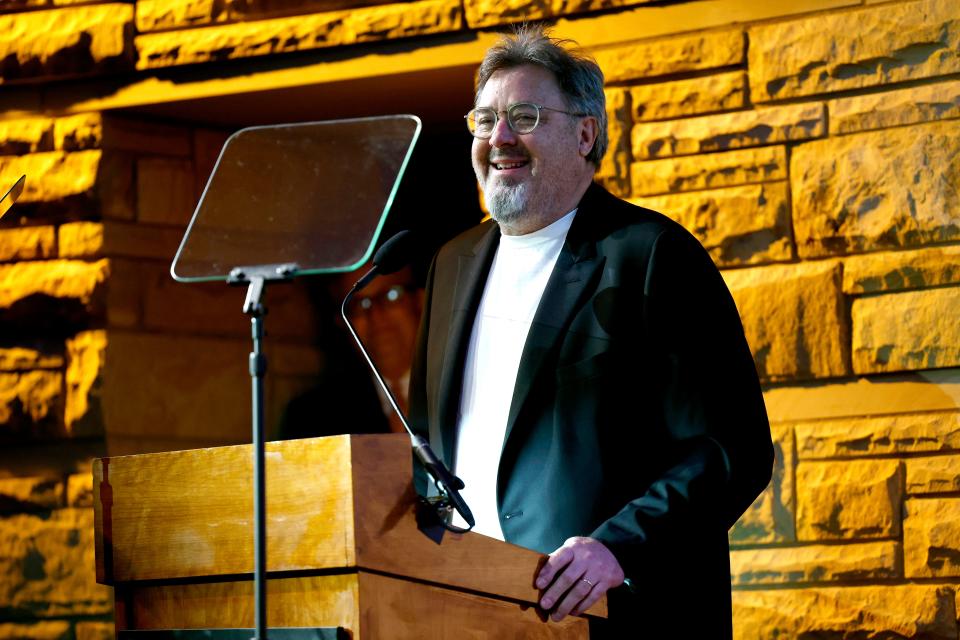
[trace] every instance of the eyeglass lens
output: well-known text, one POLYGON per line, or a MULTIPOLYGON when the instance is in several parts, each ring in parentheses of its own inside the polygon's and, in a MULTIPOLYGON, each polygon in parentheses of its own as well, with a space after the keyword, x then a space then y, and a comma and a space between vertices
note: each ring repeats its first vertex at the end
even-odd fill
MULTIPOLYGON (((506 112, 508 125, 513 132, 523 134, 528 133, 534 130, 538 124, 540 112, 537 105, 530 103, 518 103, 509 107, 506 112)), ((483 107, 471 110, 467 116, 468 127, 473 135, 483 138, 490 137, 496 127, 498 120, 498 113, 493 108, 483 107)))

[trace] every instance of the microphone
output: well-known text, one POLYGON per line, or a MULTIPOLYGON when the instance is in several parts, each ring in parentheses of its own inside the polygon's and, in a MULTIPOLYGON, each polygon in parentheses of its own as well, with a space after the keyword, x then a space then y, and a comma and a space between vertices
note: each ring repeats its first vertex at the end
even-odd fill
POLYGON ((374 255, 372 268, 357 281, 345 297, 341 306, 341 316, 394 411, 399 418, 402 425, 410 436, 414 453, 424 467, 433 479, 442 496, 448 499, 471 529, 475 524, 474 516, 459 492, 465 486, 462 480, 451 473, 433 451, 426 439, 414 432, 409 425, 395 398, 356 332, 346 313, 347 306, 355 294, 365 287, 378 275, 394 273, 408 264, 415 244, 413 234, 408 230, 402 230, 386 241, 374 255))

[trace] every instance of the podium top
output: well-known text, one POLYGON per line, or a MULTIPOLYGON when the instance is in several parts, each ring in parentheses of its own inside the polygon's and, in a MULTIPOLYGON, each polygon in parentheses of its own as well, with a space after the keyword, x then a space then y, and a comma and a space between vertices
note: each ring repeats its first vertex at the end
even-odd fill
MULTIPOLYGON (((370 570, 529 603, 540 599, 532 580, 545 555, 475 533, 457 534, 447 532, 438 545, 417 528, 409 437, 399 434, 339 436, 267 443, 267 568, 272 578, 291 573, 370 570)), ((253 573, 252 451, 249 445, 99 459, 94 464, 97 580, 105 584, 152 580, 178 580, 244 576, 253 573)), ((606 616, 606 600, 602 600, 589 611, 590 615, 606 616)))

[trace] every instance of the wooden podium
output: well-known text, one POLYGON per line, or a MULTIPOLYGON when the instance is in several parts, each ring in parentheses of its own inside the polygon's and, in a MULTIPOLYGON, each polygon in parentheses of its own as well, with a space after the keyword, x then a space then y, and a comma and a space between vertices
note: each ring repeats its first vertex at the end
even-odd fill
MULTIPOLYGON (((267 443, 267 507, 268 623, 270 627, 343 627, 354 640, 498 638, 568 639, 589 637, 584 617, 569 617, 559 623, 546 621, 534 605, 539 593, 531 584, 543 555, 474 533, 458 535, 446 531, 439 544, 417 529, 409 438, 404 435, 363 435, 267 443)), ((117 631, 253 627, 252 456, 250 445, 99 459, 94 464, 97 580, 114 587, 117 631)), ((606 602, 600 601, 588 614, 606 616, 606 602)))

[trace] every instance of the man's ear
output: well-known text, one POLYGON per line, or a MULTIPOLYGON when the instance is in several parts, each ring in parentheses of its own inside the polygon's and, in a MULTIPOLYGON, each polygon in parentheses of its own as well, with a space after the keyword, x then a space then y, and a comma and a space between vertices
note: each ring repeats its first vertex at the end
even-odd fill
POLYGON ((581 156, 587 157, 593 148, 598 136, 598 123, 596 117, 588 116, 582 119, 579 130, 579 151, 581 156))

